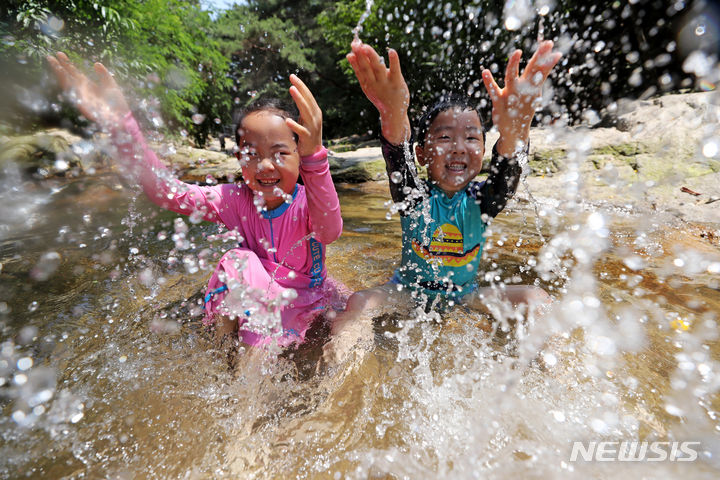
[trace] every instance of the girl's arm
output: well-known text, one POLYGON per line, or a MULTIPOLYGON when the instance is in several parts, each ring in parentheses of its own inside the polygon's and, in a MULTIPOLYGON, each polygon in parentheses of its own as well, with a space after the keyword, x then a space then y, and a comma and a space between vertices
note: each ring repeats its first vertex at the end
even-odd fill
POLYGON ((189 215, 196 214, 209 221, 219 221, 219 212, 221 204, 221 189, 216 187, 202 187, 186 184, 176 179, 148 146, 129 108, 122 92, 112 76, 102 64, 95 62, 94 69, 99 78, 99 82, 93 82, 73 65, 64 53, 58 53, 56 57, 48 56, 48 60, 61 86, 82 114, 88 119, 95 122, 104 130, 111 133, 111 137, 118 150, 121 162, 131 170, 142 185, 146 194, 154 203, 178 213, 189 215))
POLYGON ((295 133, 298 137, 298 152, 301 157, 300 173, 304 182, 308 206, 310 228, 315 234, 315 238, 323 244, 327 245, 338 239, 342 231, 342 222, 339 201, 329 170, 329 165, 327 159, 327 151, 322 145, 322 112, 308 87, 296 75, 291 75, 290 80, 292 84, 290 93, 297 106, 300 113, 299 123, 291 119, 286 120, 287 124, 295 133))
POLYGON ((315 238, 323 244, 327 245, 338 239, 342 231, 343 223, 341 215, 339 199, 330 174, 326 148, 322 147, 319 151, 312 155, 301 158, 300 172, 305 186, 311 231, 315 232, 315 238))
POLYGON ((148 198, 154 203, 164 208, 180 214, 196 216, 206 221, 221 222, 219 213, 222 208, 222 186, 214 187, 203 187, 182 182, 175 177, 147 144, 138 124, 129 111, 123 119, 120 128, 111 129, 111 138, 118 151, 120 161, 130 169, 133 175, 141 185, 148 198))

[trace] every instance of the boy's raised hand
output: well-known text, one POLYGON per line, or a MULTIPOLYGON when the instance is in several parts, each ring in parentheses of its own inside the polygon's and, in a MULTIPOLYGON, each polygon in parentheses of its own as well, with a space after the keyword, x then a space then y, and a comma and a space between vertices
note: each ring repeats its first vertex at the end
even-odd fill
POLYGON ((299 123, 291 119, 286 119, 286 123, 290 129, 298 135, 298 152, 301 157, 309 156, 319 151, 322 146, 322 112, 310 90, 297 76, 293 74, 289 77, 292 84, 289 91, 298 108, 300 114, 299 123))
POLYGON ((548 40, 540 43, 539 47, 530 60, 521 75, 519 75, 519 66, 522 55, 521 51, 517 50, 511 54, 507 65, 504 89, 498 86, 489 70, 483 70, 482 77, 492 101, 492 114, 493 122, 497 127, 500 134, 500 138, 496 147, 499 154, 506 157, 513 156, 519 144, 526 144, 528 140, 530 127, 537 105, 536 100, 541 96, 543 84, 552 69, 558 62, 563 54, 559 52, 553 52, 553 42, 548 40))
POLYGON ((109 130, 121 122, 124 115, 130 111, 127 103, 121 90, 108 70, 100 63, 94 63, 94 69, 99 78, 98 84, 92 81, 75 67, 64 53, 60 52, 54 57, 49 55, 47 59, 54 73, 66 95, 75 105, 83 116, 92 121, 97 123, 104 129, 109 130))
POLYGON ((380 114, 383 136, 391 143, 399 145, 410 138, 410 126, 407 114, 409 103, 409 91, 401 71, 398 54, 393 48, 388 51, 389 63, 389 69, 384 64, 382 59, 372 47, 363 43, 359 40, 354 40, 351 45, 352 51, 346 57, 354 71, 361 87, 366 96, 378 110, 380 114))

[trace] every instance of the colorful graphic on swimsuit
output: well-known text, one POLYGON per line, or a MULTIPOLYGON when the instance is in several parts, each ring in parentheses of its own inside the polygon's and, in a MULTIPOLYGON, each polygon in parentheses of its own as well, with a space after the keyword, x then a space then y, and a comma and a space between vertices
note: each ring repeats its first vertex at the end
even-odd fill
POLYGON ((473 261, 480 250, 480 244, 464 253, 463 249, 463 238, 462 234, 456 226, 451 224, 446 223, 436 229, 433 234, 429 247, 423 246, 414 239, 412 241, 412 250, 419 256, 427 261, 433 259, 440 260, 442 265, 450 267, 459 267, 464 266, 473 261))

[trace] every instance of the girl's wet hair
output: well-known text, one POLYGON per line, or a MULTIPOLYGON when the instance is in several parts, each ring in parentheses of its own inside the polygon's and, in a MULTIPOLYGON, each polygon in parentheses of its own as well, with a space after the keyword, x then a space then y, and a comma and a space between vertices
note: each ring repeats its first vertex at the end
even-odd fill
POLYGON ((483 142, 485 142, 486 131, 482 113, 478 105, 471 104, 468 96, 455 93, 452 93, 441 97, 423 114, 418 122, 416 139, 419 146, 424 148, 425 139, 430 126, 439 114, 447 110, 455 109, 466 110, 473 110, 477 113, 483 127, 482 133, 483 135, 483 142))
MULTIPOLYGON (((297 119, 299 115, 297 108, 294 103, 286 102, 276 98, 261 98, 254 101, 234 114, 235 136, 236 144, 240 147, 240 136, 239 132, 241 124, 245 117, 253 113, 262 111, 272 113, 284 118, 297 119)), ((293 132, 296 143, 298 139, 297 135, 293 132)))

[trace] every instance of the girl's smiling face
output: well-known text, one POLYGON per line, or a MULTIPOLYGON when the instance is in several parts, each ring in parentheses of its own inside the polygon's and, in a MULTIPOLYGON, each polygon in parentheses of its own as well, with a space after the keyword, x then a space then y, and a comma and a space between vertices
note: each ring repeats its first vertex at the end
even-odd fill
POLYGON ((471 109, 452 108, 441 112, 432 122, 427 131, 424 146, 416 146, 416 155, 419 163, 427 167, 430 180, 450 197, 467 186, 472 179, 480 173, 484 154, 483 126, 476 111, 471 109))
POLYGON ((239 150, 242 173, 245 182, 255 193, 261 193, 268 209, 274 209, 281 205, 284 201, 282 194, 292 194, 295 188, 299 174, 300 158, 297 149, 297 144, 293 131, 288 127, 284 118, 277 114, 270 111, 260 110, 249 114, 243 119, 238 130, 240 141, 239 150))

